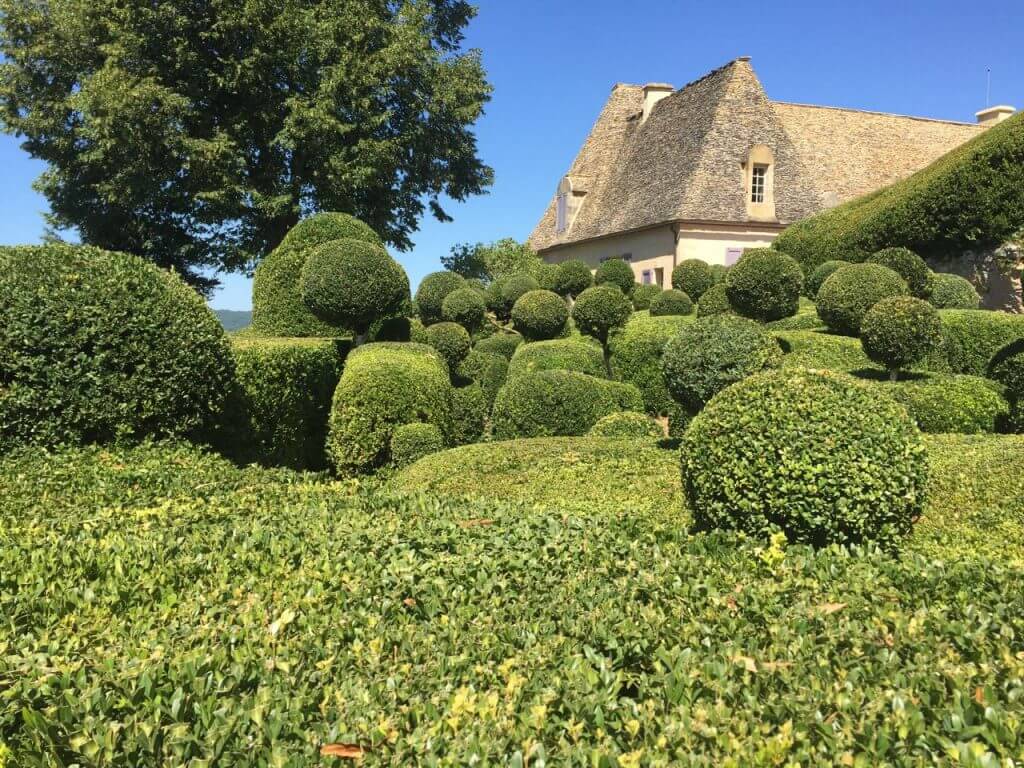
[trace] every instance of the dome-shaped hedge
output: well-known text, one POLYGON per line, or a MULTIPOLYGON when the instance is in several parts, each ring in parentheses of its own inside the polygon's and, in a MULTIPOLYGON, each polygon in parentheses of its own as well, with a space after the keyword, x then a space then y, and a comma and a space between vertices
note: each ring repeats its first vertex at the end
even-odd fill
POLYGON ((933 290, 928 300, 938 309, 979 309, 981 298, 970 281, 958 275, 946 273, 935 273, 933 290))
POLYGON ((994 355, 988 367, 987 376, 1005 386, 1009 397, 1014 401, 1024 401, 1024 337, 1004 347, 994 355))
POLYGON ((471 332, 478 328, 483 322, 486 314, 486 306, 483 295, 476 289, 469 287, 454 290, 446 296, 442 303, 442 317, 445 321, 458 323, 471 332))
POLYGON ((726 286, 724 282, 714 285, 704 292, 697 304, 696 316, 699 318, 728 313, 733 313, 734 311, 728 299, 726 286))
POLYGON ((558 272, 556 283, 555 292, 563 296, 574 298, 594 284, 594 277, 590 267, 580 259, 571 259, 558 264, 558 272))
POLYGON ((559 266, 556 264, 542 262, 533 269, 533 274, 538 283, 539 289, 557 292, 559 272, 559 266))
POLYGON ((902 277, 888 267, 871 263, 858 263, 842 267, 825 280, 817 294, 817 312, 822 321, 832 330, 838 333, 853 336, 859 335, 861 323, 868 310, 882 299, 907 294, 907 286, 902 277))
POLYGON ((479 351, 501 355, 510 361, 516 350, 524 341, 523 337, 518 333, 501 331, 489 337, 479 340, 474 347, 479 351))
POLYGON ((664 292, 661 287, 653 284, 643 284, 635 286, 631 296, 634 309, 640 311, 649 309, 653 300, 664 292))
POLYGON ((725 281, 727 297, 731 306, 740 314, 762 322, 773 321, 794 315, 798 312, 800 295, 803 289, 803 277, 799 264, 792 258, 776 250, 764 248, 747 250, 740 259, 729 271, 725 281))
POLYGON ((511 312, 511 316, 515 330, 528 340, 537 341, 554 338, 562 332, 569 317, 569 311, 564 299, 554 292, 545 290, 535 290, 523 294, 515 303, 511 312))
POLYGON ((706 291, 716 284, 715 276, 709 264, 700 259, 686 259, 678 264, 673 270, 671 278, 672 287, 685 293, 694 301, 699 301, 706 291))
POLYGON ((723 391, 695 418, 686 431, 681 452, 685 495, 698 529, 735 529, 763 539, 783 531, 791 541, 819 546, 873 542, 894 550, 922 512, 926 494, 927 458, 919 431, 905 409, 883 394, 845 374, 797 369, 759 373, 723 391))
POLYGON ((861 341, 864 352, 873 361, 889 369, 895 378, 897 372, 925 359, 937 349, 942 340, 942 326, 938 311, 926 301, 908 296, 896 296, 881 300, 868 310, 861 323, 861 341))
POLYGON ((689 296, 681 290, 671 289, 661 292, 652 299, 649 310, 651 316, 688 315, 693 311, 693 304, 689 296))
POLYGON ((934 288, 934 275, 923 259, 911 250, 901 247, 890 247, 876 252, 867 259, 868 263, 878 264, 890 268, 904 279, 912 296, 926 300, 931 294, 934 288))
POLYGON ((473 382, 479 386, 485 397, 488 412, 493 403, 497 393, 504 384, 509 374, 510 364, 508 360, 501 355, 482 351, 478 348, 471 350, 459 366, 456 372, 461 384, 473 382))
POLYGON ((680 316, 647 317, 637 314, 611 339, 612 365, 615 378, 635 385, 642 392, 646 413, 665 416, 676 413, 678 407, 666 388, 661 362, 663 352, 666 345, 690 320, 680 316))
POLYGON ((445 448, 444 438, 439 429, 433 424, 419 423, 403 424, 396 428, 391 439, 391 458, 393 466, 397 468, 402 468, 413 463, 424 456, 441 451, 445 448))
POLYGON ((460 325, 450 322, 440 322, 427 327, 425 332, 427 344, 438 351, 447 364, 450 371, 456 371, 460 363, 466 358, 471 348, 471 340, 467 331, 460 325))
POLYGON ((587 432, 590 436, 611 438, 632 439, 654 439, 658 440, 664 438, 664 432, 660 425, 652 419, 644 414, 631 411, 610 414, 601 419, 587 432))
POLYGON ((428 274, 422 280, 414 296, 421 320, 427 326, 439 322, 443 319, 443 303, 447 296, 456 291, 465 287, 465 280, 461 275, 448 271, 439 271, 428 274))
POLYGON ((572 316, 576 326, 581 333, 592 337, 603 343, 607 341, 611 329, 623 326, 632 314, 632 305, 628 298, 608 285, 599 285, 582 292, 573 306, 572 316))
POLYGON ((49 445, 174 436, 203 436, 220 417, 233 382, 234 362, 223 328, 199 295, 176 277, 135 256, 70 245, 0 248, 0 452, 22 443, 49 445))
POLYGON ((824 262, 815 268, 807 280, 805 286, 805 295, 812 299, 815 299, 820 288, 826 279, 841 268, 852 263, 844 260, 829 260, 824 262))
POLYGON ((601 263, 594 276, 594 284, 598 286, 608 284, 619 288, 624 295, 630 295, 635 285, 634 273, 631 266, 622 259, 612 258, 601 263))
POLYGON ((334 240, 353 239, 383 247, 380 237, 367 225, 349 214, 326 212, 316 214, 301 221, 287 234, 281 244, 261 261, 254 274, 252 299, 253 305, 252 330, 265 336, 300 337, 316 336, 331 337, 343 334, 350 329, 339 328, 317 318, 307 307, 302 299, 300 281, 306 258, 313 248, 334 240))
POLYGON ((508 367, 508 377, 545 370, 567 370, 576 371, 599 377, 605 377, 605 370, 601 349, 594 344, 580 339, 556 339, 524 344, 517 349, 508 367))
POLYGON ((535 278, 528 273, 522 272, 502 277, 492 282, 488 289, 486 299, 488 308, 500 319, 509 320, 514 305, 523 295, 531 291, 539 290, 539 284, 535 278))

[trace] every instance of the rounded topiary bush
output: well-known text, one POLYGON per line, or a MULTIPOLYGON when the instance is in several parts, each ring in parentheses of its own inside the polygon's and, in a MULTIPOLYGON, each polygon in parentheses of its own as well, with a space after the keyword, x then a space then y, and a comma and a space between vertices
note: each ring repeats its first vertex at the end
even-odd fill
POLYGON ((543 262, 536 266, 533 272, 534 276, 538 283, 539 288, 557 293, 559 273, 559 266, 555 264, 543 262))
POLYGON ((995 357, 1008 345, 1024 337, 1024 315, 998 311, 978 310, 945 310, 940 313, 942 319, 944 347, 952 372, 981 376, 986 375, 995 357))
POLYGON ((471 332, 478 328, 483 323, 486 312, 486 306, 483 295, 476 289, 467 287, 456 289, 446 296, 442 303, 442 317, 445 321, 458 323, 471 332))
POLYGON ((512 308, 520 297, 531 291, 539 290, 539 284, 533 276, 527 273, 516 273, 499 278, 490 284, 486 297, 487 306, 499 319, 506 320, 510 318, 512 308))
POLYGON ((424 423, 412 423, 402 425, 396 428, 391 439, 391 460, 393 467, 402 468, 411 464, 424 456, 441 451, 446 447, 443 435, 435 425, 424 423))
POLYGON ((594 282, 595 286, 606 285, 611 285, 619 288, 624 295, 630 295, 635 285, 634 273, 630 265, 621 259, 613 258, 601 263, 594 276, 594 282))
POLYGON ((780 367, 782 360, 782 350, 774 337, 754 321, 730 315, 717 315, 699 319, 681 328, 677 334, 667 342, 662 357, 662 366, 668 390, 674 399, 692 412, 699 411, 716 394, 724 388, 764 369, 780 367))
POLYGON ((790 369, 757 374, 721 392, 692 422, 685 433, 681 453, 685 494, 697 528, 738 530, 763 539, 781 531, 792 541, 814 545, 875 543, 894 551, 921 514, 926 496, 927 458, 919 430, 904 408, 872 387, 841 373, 790 369))
POLYGON ((652 419, 644 414, 629 411, 609 414, 598 421, 588 432, 590 436, 611 438, 634 439, 661 439, 665 436, 662 427, 652 419))
POLYGON ((822 321, 832 330, 842 335, 859 336, 862 319, 869 309, 883 299, 907 294, 906 282, 895 272, 887 267, 872 263, 858 263, 840 268, 824 281, 817 295, 817 312, 822 321))
POLYGON ((510 361, 516 350, 524 341, 523 337, 519 333, 499 332, 493 335, 481 340, 476 343, 475 348, 482 352, 486 352, 500 355, 510 361))
POLYGON ((987 376, 1003 385, 1006 389, 1009 397, 1015 401, 1024 400, 1024 336, 1022 338, 1006 346, 994 355, 988 366, 987 376))
POLYGON ((632 305, 626 296, 609 285, 599 285, 582 292, 573 306, 572 317, 576 327, 580 333, 592 337, 601 343, 604 353, 607 375, 611 377, 609 337, 612 330, 623 326, 632 314, 632 305))
POLYGON ((649 309, 653 300, 664 292, 659 286, 651 284, 646 285, 638 285, 633 289, 632 298, 633 306, 635 310, 640 311, 649 309))
POLYGON ((679 409, 666 387, 661 364, 662 355, 667 342, 692 320, 681 316, 647 317, 636 315, 610 341, 614 378, 634 385, 642 392, 646 413, 664 416, 672 414, 679 409))
POLYGON ((923 259, 911 250, 901 247, 890 247, 876 252, 867 259, 868 263, 878 264, 890 268, 903 278, 911 295, 918 298, 927 299, 932 293, 934 286, 934 275, 923 259))
POLYGON ((661 292, 652 299, 649 310, 651 316, 688 315, 693 311, 693 303, 688 295, 682 291, 675 289, 671 289, 661 292))
POLYGON ((467 356, 471 348, 471 341, 468 332, 460 325, 450 322, 441 322, 427 327, 425 332, 427 344, 439 352, 452 372, 456 371, 458 366, 467 356))
POLYGON ((727 275, 731 267, 723 264, 711 264, 709 267, 713 278, 714 284, 718 284, 724 282, 727 275))
POLYGON ((577 339, 558 339, 524 344, 517 349, 508 367, 508 377, 545 370, 571 370, 599 377, 606 376, 601 349, 592 343, 577 339))
POLYGON ((958 275, 946 273, 935 273, 933 289, 928 299, 937 309, 979 309, 981 298, 970 281, 958 275))
POLYGON ((234 379, 234 362, 224 329, 199 295, 177 277, 135 256, 70 245, 0 248, 0 452, 22 443, 49 445, 101 442, 149 437, 204 437, 221 416, 234 379))
POLYGON ((610 413, 627 410, 642 411, 643 403, 639 391, 631 385, 606 380, 573 371, 547 370, 510 377, 499 393, 493 408, 493 431, 498 439, 549 436, 584 435, 599 420, 610 413))
POLYGON ((509 374, 510 364, 506 358, 499 354, 491 353, 476 348, 471 350, 458 367, 457 376, 461 383, 474 383, 479 386, 485 397, 488 410, 492 406, 497 393, 504 384, 509 374))
POLYGON ((734 311, 728 299, 726 286, 725 283, 719 283, 714 285, 705 292, 697 303, 696 315, 698 318, 711 316, 721 314, 733 313, 734 311))
POLYGON ((536 290, 523 294, 515 303, 511 312, 511 318, 516 331, 526 339, 536 341, 554 338, 562 332, 569 317, 569 310, 564 300, 555 292, 543 290, 536 290))
POLYGON ((799 264, 792 258, 776 250, 764 248, 747 250, 740 259, 730 270, 725 280, 726 294, 730 304, 738 313, 762 322, 777 320, 795 315, 799 307, 799 300, 803 287, 803 277, 799 264))
POLYGON ((940 433, 980 434, 1001 431, 1010 413, 1010 406, 1006 399, 998 390, 998 385, 984 378, 965 375, 948 376, 929 376, 891 384, 878 384, 889 394, 904 406, 924 433, 940 433))
POLYGON ((316 317, 303 302, 300 282, 306 258, 313 248, 335 240, 357 240, 383 247, 383 241, 368 225, 347 214, 326 212, 314 215, 299 222, 285 237, 281 244, 264 258, 256 268, 253 281, 253 305, 252 330, 260 335, 288 337, 336 336, 348 329, 339 328, 316 317))
POLYGON ((895 379, 898 372, 924 360, 936 350, 942 342, 941 321, 937 310, 926 301, 908 296, 896 296, 881 300, 868 310, 861 323, 861 341, 864 352, 873 361, 887 368, 895 379))
POLYGON ((580 259, 571 259, 558 264, 558 274, 556 280, 555 292, 566 297, 574 298, 594 284, 594 277, 590 267, 580 259))
POLYGON ((841 268, 852 263, 844 260, 829 260, 824 262, 814 269, 811 274, 807 279, 805 286, 805 295, 813 300, 815 299, 820 288, 826 279, 841 268))
POLYGON ((710 289, 716 282, 715 277, 709 264, 699 259, 686 259, 678 264, 673 270, 671 278, 672 287, 685 293, 694 301, 699 301, 706 291, 710 289))
POLYGON ((464 278, 460 275, 449 271, 438 271, 426 275, 422 280, 415 294, 415 301, 422 321, 426 326, 439 322, 443 319, 443 303, 447 296, 456 291, 466 287, 464 278))

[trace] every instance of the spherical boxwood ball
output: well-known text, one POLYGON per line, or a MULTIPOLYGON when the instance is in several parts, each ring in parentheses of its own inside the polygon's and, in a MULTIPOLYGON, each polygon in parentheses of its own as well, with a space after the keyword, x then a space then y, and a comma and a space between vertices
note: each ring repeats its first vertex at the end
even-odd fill
POLYGON ((0 249, 0 454, 18 444, 98 443, 149 437, 205 437, 221 417, 234 381, 234 360, 222 326, 199 295, 176 276, 134 256, 78 246, 50 245, 0 249))
POLYGON ((970 281, 958 275, 946 273, 935 273, 933 290, 928 300, 938 309, 979 309, 981 298, 970 281))
POLYGON ((927 459, 920 433, 907 411, 876 389, 843 374, 797 368, 757 374, 721 392, 691 423, 684 436, 681 454, 685 494, 697 528, 738 530, 763 539, 781 531, 792 541, 817 546, 873 542, 894 551, 921 513, 926 497, 927 459))
POLYGON ((733 313, 734 311, 728 299, 726 285, 723 283, 718 283, 707 290, 701 297, 697 304, 697 309, 696 314, 698 318, 720 314, 733 313))
POLYGON ((534 269, 533 273, 540 289, 557 292, 559 269, 558 264, 545 263, 541 263, 534 269))
POLYGON ((881 265, 872 263, 858 263, 842 267, 825 280, 818 292, 816 304, 818 316, 832 330, 838 333, 853 336, 859 335, 861 323, 868 310, 882 299, 907 294, 906 282, 894 271, 881 265))
POLYGON ((446 297, 453 292, 465 287, 465 281, 463 277, 455 273, 447 271, 441 271, 427 274, 421 282, 415 294, 415 300, 422 321, 426 326, 443 320, 443 303, 446 297))
POLYGON ((410 293, 408 278, 403 268, 380 246, 352 239, 330 241, 312 249, 308 255, 302 270, 300 289, 303 301, 313 314, 327 323, 351 329, 358 334, 363 334, 374 320, 391 315, 399 310, 410 293))
POLYGON ((614 258, 607 260, 600 264, 594 276, 594 285, 603 285, 608 284, 618 287, 624 295, 629 295, 633 290, 635 283, 634 273, 630 265, 621 259, 614 258))
POLYGON ((807 280, 805 286, 805 295, 812 299, 816 297, 819 289, 826 279, 839 269, 853 262, 841 260, 829 260, 824 262, 815 268, 807 280))
POLYGON ((600 437, 630 439, 654 439, 658 440, 664 438, 664 432, 660 425, 645 414, 629 411, 610 414, 599 420, 587 433, 591 436, 600 437))
POLYGON ((526 339, 536 341, 555 338, 561 333, 569 317, 569 310, 564 300, 554 292, 543 290, 535 290, 524 294, 515 303, 510 314, 515 328, 526 339))
POLYGON ((572 317, 579 331, 583 334, 591 336, 606 344, 611 329, 623 326, 631 315, 633 310, 631 302, 623 293, 608 285, 599 285, 582 292, 573 306, 572 317))
POLYGON ((673 288, 684 292, 694 301, 699 301, 706 291, 710 289, 715 283, 715 278, 710 266, 701 259, 688 259, 681 262, 673 269, 671 281, 673 288))
POLYGON ((488 337, 480 340, 476 343, 475 348, 480 351, 500 355, 507 360, 511 360, 516 350, 524 341, 523 337, 518 333, 502 331, 488 337))
POLYGON ((632 300, 634 309, 639 311, 650 309, 651 301, 664 292, 660 286, 649 284, 636 285, 632 293, 632 300))
POLYGON ((448 365, 450 371, 455 371, 461 361, 465 359, 471 349, 471 339, 465 328, 458 324, 450 322, 440 322, 427 327, 425 332, 427 344, 437 350, 448 365))
POLYGON ((922 258, 909 249, 900 247, 884 248, 870 256, 867 261, 890 268, 904 279, 911 295, 919 298, 926 299, 931 295, 934 287, 934 275, 922 258))
POLYGON ((774 337, 754 321, 728 314, 721 314, 699 319, 683 328, 666 344, 662 358, 662 367, 668 389, 674 399, 692 412, 698 411, 716 394, 726 387, 766 368, 775 368, 781 365, 782 351, 774 337))
POLYGON ((881 300, 866 313, 861 324, 861 340, 864 351, 870 359, 895 373, 925 359, 938 347, 942 339, 942 326, 938 311, 928 302, 908 296, 897 296, 881 300))
POLYGON ((392 464, 397 468, 401 468, 411 464, 424 456, 444 450, 445 446, 444 436, 435 424, 417 423, 398 426, 391 437, 391 454, 392 464))
POLYGON ((495 313, 498 318, 505 320, 510 318, 512 308, 518 299, 530 291, 539 290, 539 283, 533 276, 527 273, 515 273, 496 280, 489 286, 486 299, 488 309, 495 313))
POLYGON ((482 293, 472 288, 467 287, 457 289, 446 296, 442 304, 442 316, 445 321, 458 323, 470 332, 482 325, 486 312, 486 306, 482 293))
POLYGON ((989 365, 987 376, 1006 387, 1007 393, 1011 400, 1017 402, 1024 401, 1024 337, 1006 346, 996 353, 989 365))
POLYGON ((558 264, 558 274, 556 282, 555 292, 567 297, 575 297, 594 284, 594 277, 590 267, 580 259, 571 259, 558 264))
POLYGON ((649 309, 651 316, 688 315, 693 311, 693 304, 690 298, 685 292, 675 289, 670 289, 660 293, 652 299, 649 309))
POLYGON ((725 281, 727 296, 732 307, 740 314, 762 322, 777 320, 794 315, 798 312, 800 294, 803 289, 803 277, 799 264, 792 258, 778 251, 764 248, 747 250, 741 258, 730 270, 725 281))

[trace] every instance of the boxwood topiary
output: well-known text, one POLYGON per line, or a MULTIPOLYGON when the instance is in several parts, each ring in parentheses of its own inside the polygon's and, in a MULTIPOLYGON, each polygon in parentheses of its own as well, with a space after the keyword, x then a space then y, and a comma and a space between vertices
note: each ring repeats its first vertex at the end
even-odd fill
POLYGON ((821 264, 812 271, 805 284, 805 295, 811 299, 815 299, 820 288, 826 279, 839 269, 852 263, 849 261, 836 259, 827 261, 821 264))
POLYGON ((989 364, 987 372, 988 377, 1000 383, 1005 387, 1010 398, 1015 402, 1024 400, 1024 335, 1023 337, 999 350, 993 357, 989 364))
POLYGON ((555 292, 544 290, 535 290, 523 294, 515 303, 511 312, 511 316, 515 330, 528 340, 537 341, 554 338, 562 332, 569 317, 569 310, 564 300, 555 292))
POLYGON ((673 270, 671 278, 672 287, 685 293, 694 301, 699 301, 706 291, 716 284, 715 277, 709 265, 701 259, 686 259, 678 264, 673 270))
POLYGON ((443 303, 446 297, 455 291, 465 287, 465 280, 462 276, 452 272, 443 270, 428 274, 421 281, 415 295, 415 300, 421 321, 427 326, 442 321, 443 317, 443 303))
POLYGON ((466 287, 454 290, 446 296, 442 303, 442 318, 446 321, 460 324, 471 333, 481 326, 486 314, 486 306, 483 295, 475 289, 466 287))
POLYGON ((992 360, 1004 347, 1024 337, 1024 315, 1011 314, 997 311, 977 310, 941 310, 943 339, 952 372, 981 376, 986 375, 992 360))
POLYGON ((585 291, 577 298, 572 310, 572 317, 576 327, 581 333, 597 340, 602 346, 607 376, 611 377, 609 336, 613 329, 621 328, 632 315, 632 305, 626 296, 607 285, 598 285, 585 291))
POLYGON ((606 380, 573 371, 548 370, 511 377, 499 393, 494 406, 493 417, 494 436, 500 439, 547 436, 584 435, 601 418, 611 413, 626 410, 642 411, 643 403, 639 391, 631 385, 606 380))
POLYGON ((698 318, 711 316, 719 314, 734 313, 733 308, 729 302, 725 282, 714 285, 705 291, 697 303, 696 315, 698 318))
POLYGON ((614 378, 633 384, 642 392, 645 412, 653 415, 668 416, 675 412, 678 407, 666 387, 661 362, 665 346, 686 324, 693 322, 691 318, 673 315, 660 317, 646 317, 636 314, 610 341, 614 378))
POLYGON ((897 378, 899 371, 921 362, 930 356, 942 343, 941 321, 937 310, 924 300, 907 296, 896 296, 880 300, 865 314, 861 323, 861 341, 864 352, 872 360, 889 370, 893 381, 897 378))
POLYGON ((927 460, 920 432, 904 408, 876 390, 842 373, 794 369, 766 372, 750 377, 720 393, 689 425, 681 449, 684 489, 697 529, 735 529, 763 539, 781 531, 792 541, 819 546, 873 542, 895 551, 922 512, 926 494, 927 460))
POLYGON ((353 239, 383 247, 382 239, 367 225, 349 214, 326 212, 313 215, 299 222, 285 237, 281 244, 264 258, 256 268, 253 281, 253 303, 252 330, 259 335, 289 337, 331 337, 346 334, 348 329, 340 328, 317 318, 306 306, 302 299, 300 281, 306 257, 313 248, 334 240, 353 239))
POLYGON ((598 421, 587 434, 596 437, 631 439, 654 439, 659 440, 664 438, 664 431, 660 425, 648 416, 636 412, 629 411, 609 414, 598 421))
POLYGON ((970 281, 958 275, 946 273, 935 273, 933 290, 928 300, 936 307, 940 309, 979 309, 981 298, 970 281))
POLYGON ((509 374, 510 365, 508 360, 499 354, 490 353, 473 348, 460 364, 457 371, 457 377, 460 384, 477 383, 485 396, 488 412, 492 406, 497 393, 504 384, 509 374))
POLYGON ((817 294, 817 312, 822 321, 834 332, 854 336, 859 335, 861 323, 868 310, 882 299, 907 294, 906 282, 894 271, 879 264, 858 263, 842 267, 825 280, 817 294))
POLYGON ((523 337, 519 333, 501 331, 481 340, 476 343, 475 348, 480 351, 501 355, 510 361, 516 350, 524 341, 523 337))
POLYGON ((662 366, 668 390, 675 400, 692 412, 700 411, 713 396, 726 387, 766 368, 775 368, 781 365, 782 351, 775 338, 754 321, 730 315, 718 315, 697 320, 681 328, 666 344, 662 357, 662 366))
POLYGON ((578 339, 559 339, 523 344, 516 351, 508 367, 508 377, 544 370, 571 370, 599 377, 606 377, 601 349, 595 345, 578 339))
POLYGON ((434 348, 414 343, 374 343, 357 348, 349 356, 333 398, 328 437, 328 456, 338 473, 345 476, 368 472, 389 463, 391 438, 395 429, 403 424, 421 422, 433 424, 447 437, 452 431, 451 412, 452 389, 444 360, 434 348))
POLYGON ((454 447, 478 442, 484 434, 493 401, 488 399, 481 386, 475 382, 466 386, 456 388, 453 392, 452 401, 452 421, 451 442, 454 447))
POLYGON ((437 350, 445 361, 450 371, 455 372, 460 364, 467 356, 471 348, 471 341, 468 332, 460 325, 450 322, 442 322, 428 326, 425 332, 427 344, 437 350))
POLYGON ((631 296, 634 309, 640 311, 649 309, 653 300, 663 293, 662 287, 652 284, 643 284, 635 286, 631 296))
POLYGON ((661 292, 652 299, 649 310, 651 316, 688 315, 693 311, 693 304, 690 298, 685 292, 675 289, 671 289, 661 292))
POLYGON ((740 259, 730 270, 725 280, 726 292, 730 305, 740 314, 762 322, 777 320, 794 315, 798 312, 800 295, 803 289, 803 275, 797 262, 785 254, 766 248, 747 250, 740 259))
POLYGON ((523 272, 501 277, 490 284, 486 298, 487 306, 500 320, 507 321, 510 317, 512 308, 521 296, 531 291, 539 290, 539 283, 532 275, 523 272))
POLYGON ((633 271, 629 264, 622 259, 612 258, 601 263, 594 276, 594 282, 595 286, 608 284, 619 288, 624 295, 629 296, 634 288, 635 280, 633 271))
POLYGON ((558 264, 558 272, 556 283, 555 292, 565 297, 574 298, 594 284, 594 277, 590 267, 580 259, 570 259, 558 264))
POLYGON ((882 265, 892 269, 904 279, 912 296, 926 300, 932 293, 934 286, 934 275, 922 258, 909 249, 900 247, 891 247, 877 251, 868 258, 868 262, 882 265))
POLYGON ((731 267, 723 264, 711 264, 709 267, 713 278, 714 284, 723 283, 731 267))
POLYGON ((956 375, 952 376, 923 376, 893 384, 881 383, 877 385, 904 406, 923 432, 977 434, 1001 431, 1010 412, 1010 406, 993 382, 980 377, 956 375))
POLYGON ((391 439, 391 453, 392 465, 397 468, 402 468, 411 464, 424 456, 441 451, 445 448, 444 438, 440 431, 435 425, 427 423, 411 423, 401 425, 395 429, 391 439))
POLYGON ((542 262, 535 266, 532 273, 538 283, 539 288, 557 293, 559 272, 559 266, 552 263, 542 262))
POLYGON ((204 437, 220 418, 234 378, 234 362, 225 332, 202 298, 177 277, 134 256, 63 244, 0 249, 0 453, 22 442, 49 445, 172 436, 204 437))

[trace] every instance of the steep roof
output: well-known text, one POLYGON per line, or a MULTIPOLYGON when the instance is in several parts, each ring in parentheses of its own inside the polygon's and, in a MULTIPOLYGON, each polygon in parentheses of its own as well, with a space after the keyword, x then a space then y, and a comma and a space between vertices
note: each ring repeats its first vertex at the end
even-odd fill
POLYGON ((775 160, 775 201, 778 220, 785 225, 912 173, 978 132, 977 126, 881 114, 770 102, 747 59, 736 59, 661 100, 642 123, 643 87, 618 84, 568 173, 575 190, 587 192, 582 205, 567 232, 555 232, 556 201, 553 197, 529 241, 538 250, 673 221, 747 222, 744 178, 740 166, 756 143, 771 147, 775 160))

